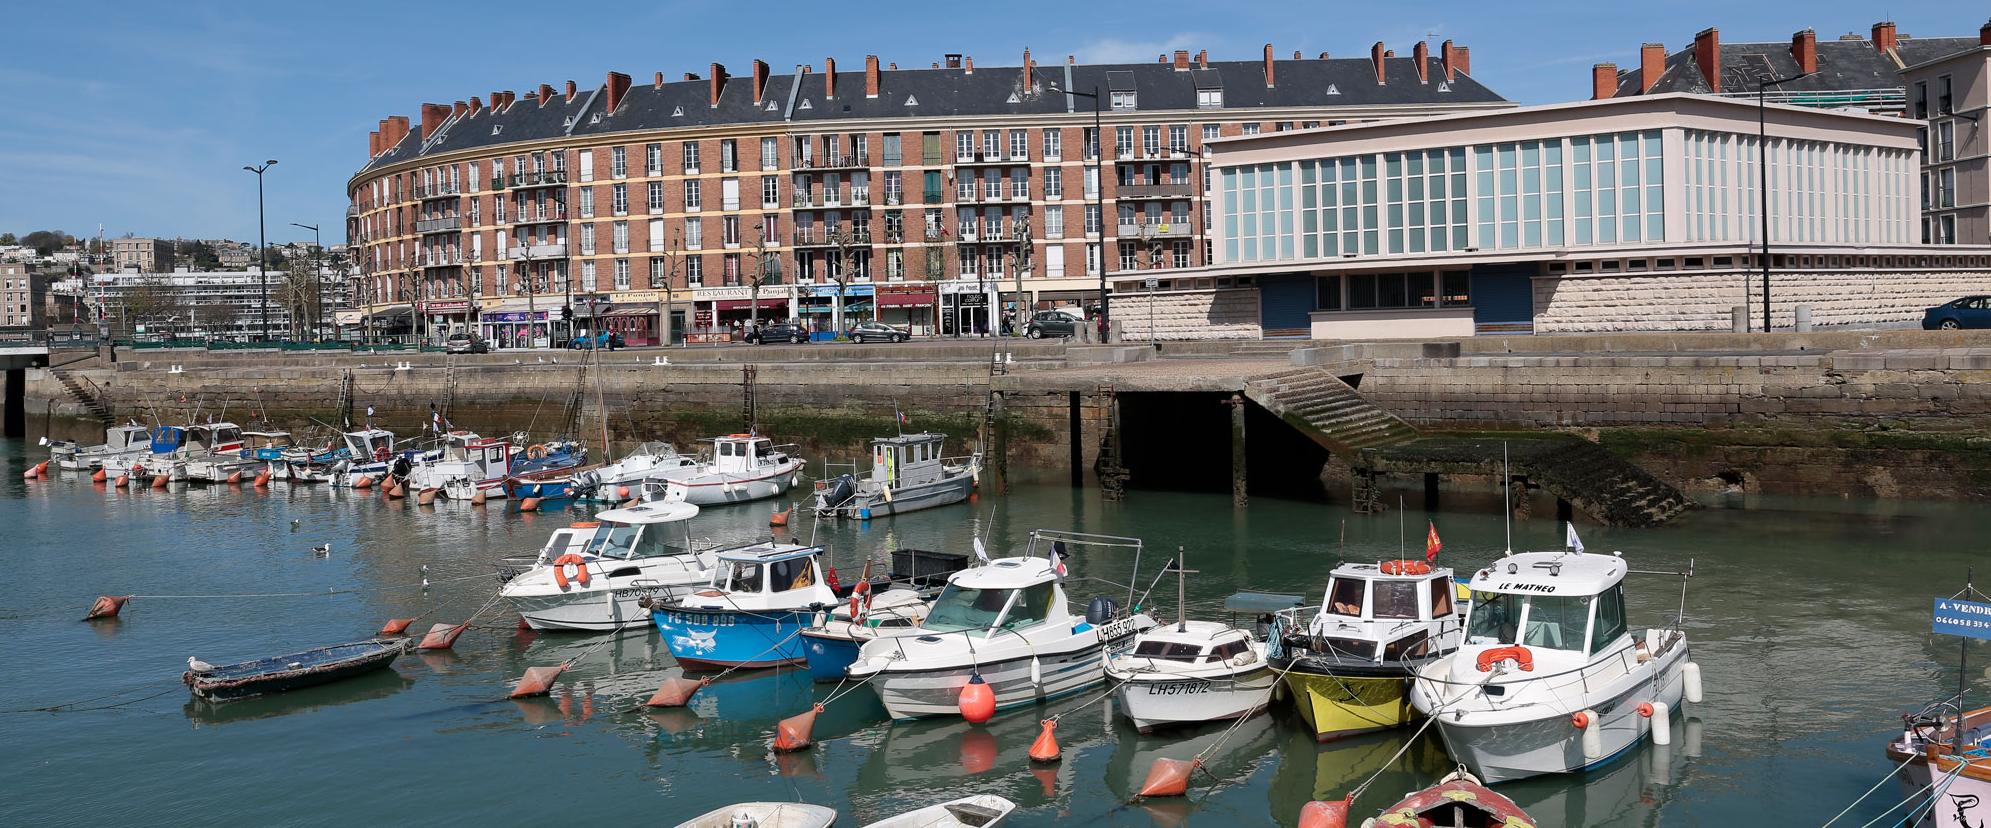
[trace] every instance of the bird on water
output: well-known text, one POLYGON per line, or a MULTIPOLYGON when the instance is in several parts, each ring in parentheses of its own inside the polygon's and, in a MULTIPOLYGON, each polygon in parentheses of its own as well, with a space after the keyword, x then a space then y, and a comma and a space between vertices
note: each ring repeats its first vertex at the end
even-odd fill
POLYGON ((212 671, 217 669, 215 666, 199 660, 191 655, 188 659, 188 665, 190 670, 196 673, 203 673, 212 671))

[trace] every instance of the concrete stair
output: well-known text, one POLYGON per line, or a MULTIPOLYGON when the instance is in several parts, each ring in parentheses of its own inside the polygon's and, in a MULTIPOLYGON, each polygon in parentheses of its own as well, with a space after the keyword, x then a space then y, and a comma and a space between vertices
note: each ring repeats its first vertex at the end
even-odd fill
POLYGON ((88 411, 91 417, 98 420, 107 427, 115 424, 114 413, 108 404, 96 395, 84 388, 81 382, 67 371, 57 368, 52 368, 48 371, 60 382, 71 397, 88 411))
POLYGON ((1527 465, 1528 470, 1542 488, 1569 502, 1577 509, 1612 526, 1653 526, 1667 521, 1694 505, 1682 492, 1641 468, 1612 455, 1599 445, 1584 440, 1574 440, 1536 454, 1527 465))
POLYGON ((1379 448, 1401 444, 1418 437, 1416 429, 1402 419, 1370 402, 1333 374, 1317 368, 1301 368, 1250 378, 1245 384, 1244 396, 1287 422, 1336 455, 1353 461, 1363 449, 1379 448))

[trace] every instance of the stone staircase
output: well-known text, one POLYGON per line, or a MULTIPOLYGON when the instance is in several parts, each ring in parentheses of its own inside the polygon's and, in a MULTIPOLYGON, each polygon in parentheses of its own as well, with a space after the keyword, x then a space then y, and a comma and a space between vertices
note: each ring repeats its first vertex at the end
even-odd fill
POLYGON ((88 412, 90 416, 108 427, 115 424, 114 413, 110 406, 106 403, 69 372, 58 368, 51 368, 48 372, 59 381, 71 397, 88 412))
POLYGON ((1332 373, 1318 368, 1299 368, 1251 378, 1245 383, 1244 396, 1293 426, 1337 456, 1353 462, 1362 450, 1396 445, 1415 439, 1418 435, 1415 428, 1397 416, 1373 404, 1332 373))
POLYGON ((1527 469, 1543 488, 1585 513, 1610 525, 1640 527, 1662 524, 1694 505, 1682 492, 1646 471, 1611 454, 1599 445, 1583 440, 1572 440, 1535 454, 1528 462, 1527 469))

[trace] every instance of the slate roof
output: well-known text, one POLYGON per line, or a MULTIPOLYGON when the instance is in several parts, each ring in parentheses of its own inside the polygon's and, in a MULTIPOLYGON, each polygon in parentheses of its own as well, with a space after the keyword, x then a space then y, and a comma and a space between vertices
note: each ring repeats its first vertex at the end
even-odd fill
POLYGON ((613 115, 605 113, 602 87, 581 91, 570 102, 557 90, 542 108, 534 94, 524 93, 502 112, 489 109, 450 121, 424 146, 417 122, 401 142, 370 161, 361 172, 427 155, 529 141, 706 126, 757 123, 801 125, 843 119, 1048 115, 1091 110, 1092 100, 1052 92, 1052 86, 1102 93, 1131 83, 1137 94, 1137 111, 1195 110, 1198 88, 1224 88, 1224 111, 1271 108, 1502 104, 1507 100, 1462 72, 1445 82, 1441 57, 1428 58, 1429 83, 1418 83, 1414 57, 1385 58, 1386 84, 1377 84, 1369 57, 1274 61, 1276 87, 1266 88, 1261 61, 1210 62, 1209 68, 1180 71, 1165 63, 1102 65, 1037 64, 1026 86, 1021 67, 996 67, 880 70, 880 95, 866 98, 864 71, 838 71, 835 101, 826 97, 821 73, 770 75, 761 104, 753 102, 751 74, 729 76, 717 107, 709 106, 709 80, 633 83, 613 115))
MULTIPOLYGON (((1826 94, 1903 89, 1899 68, 1978 47, 1978 38, 1900 38, 1895 51, 1901 60, 1875 49, 1870 40, 1817 40, 1817 72, 1771 88, 1773 92, 1826 94)), ((1758 81, 1794 76, 1800 71, 1788 41, 1759 43, 1719 43, 1723 95, 1753 94, 1758 81)), ((1660 78, 1645 94, 1680 93, 1708 94, 1714 91, 1694 58, 1694 46, 1690 45, 1667 55, 1660 78)), ((1617 97, 1641 94, 1642 71, 1637 67, 1618 73, 1617 97)))

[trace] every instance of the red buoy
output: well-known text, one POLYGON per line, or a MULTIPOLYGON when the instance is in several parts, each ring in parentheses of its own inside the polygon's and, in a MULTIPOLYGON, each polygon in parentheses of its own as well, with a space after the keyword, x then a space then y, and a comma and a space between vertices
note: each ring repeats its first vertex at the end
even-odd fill
POLYGON ((994 691, 977 672, 971 676, 970 680, 960 691, 958 705, 961 714, 966 721, 975 724, 981 724, 990 720, 995 713, 996 701, 994 691))
POLYGON ((111 596, 107 595, 98 597, 83 620, 93 620, 117 617, 130 596, 111 596))
POLYGON ((439 494, 441 490, 437 488, 428 488, 418 492, 417 497, 419 505, 432 505, 439 494))
POLYGON ((527 497, 520 500, 519 510, 522 512, 532 512, 538 509, 541 499, 536 497, 527 497))
POLYGON ((430 650, 451 649, 459 636, 468 628, 468 624, 456 624, 436 623, 417 646, 417 649, 430 650))
POLYGON ((1151 797, 1183 796, 1186 792, 1191 775, 1201 764, 1200 758, 1186 760, 1159 758, 1152 764, 1138 796, 1151 797))
POLYGON ((116 479, 114 484, 116 488, 122 489, 127 487, 130 479, 129 475, 121 474, 116 479))
POLYGON ((622 485, 617 488, 619 499, 627 501, 631 496, 631 489, 626 485, 622 485))
POLYGON ((777 735, 772 744, 773 749, 777 752, 791 752, 806 749, 813 744, 811 737, 814 723, 818 714, 824 710, 823 704, 815 704, 811 709, 801 714, 781 720, 777 727, 777 735))
POLYGON ((99 468, 93 472, 90 479, 94 482, 105 482, 108 478, 108 474, 104 469, 99 468))
POLYGON ((1309 801, 1301 810, 1298 822, 1298 828, 1345 828, 1352 804, 1348 799, 1334 801, 1309 801))
POLYGON ((271 473, 266 469, 257 474, 254 479, 252 485, 257 488, 265 488, 271 479, 271 473))
POLYGON ((362 490, 371 488, 374 482, 372 477, 363 475, 355 479, 352 484, 352 488, 362 490))
POLYGON ((1052 719, 1044 719, 1042 723, 1042 729, 1040 734, 1030 747, 1028 754, 1030 759, 1037 762, 1050 762, 1057 761, 1060 757, 1061 752, 1055 736, 1056 721, 1052 719))
POLYGON ((152 489, 163 489, 167 487, 169 480, 169 476, 162 474, 153 477, 151 485, 152 489))
POLYGON ((238 469, 237 471, 231 472, 225 482, 230 485, 240 485, 242 474, 238 469))
POLYGON ((553 683, 568 667, 565 663, 551 667, 530 667, 526 669, 524 675, 508 696, 514 699, 548 694, 553 683))
POLYGON ((413 618, 400 618, 389 620, 380 631, 379 635, 399 635, 404 634, 408 627, 417 619, 413 618))
POLYGON ((659 688, 644 704, 649 707, 684 707, 696 692, 709 684, 709 679, 693 679, 682 677, 666 678, 659 688))
POLYGON ((475 492, 471 498, 472 505, 482 506, 486 501, 487 497, 484 490, 480 489, 475 492))
POLYGON ((793 506, 788 509, 773 512, 770 516, 769 522, 770 526, 784 526, 788 525, 793 506))

